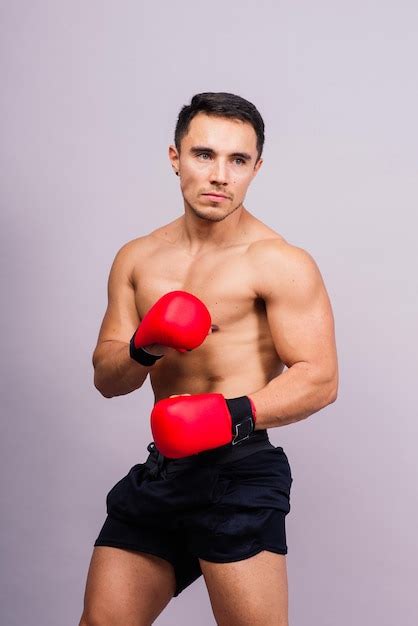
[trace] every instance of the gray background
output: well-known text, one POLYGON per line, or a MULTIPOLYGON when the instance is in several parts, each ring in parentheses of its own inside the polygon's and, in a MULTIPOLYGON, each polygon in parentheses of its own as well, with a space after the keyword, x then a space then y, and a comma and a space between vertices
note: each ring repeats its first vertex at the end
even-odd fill
MULTIPOLYGON (((418 8, 416 2, 354 1, 219 2, 15 1, 1 4, 1 227, 2 327, 1 534, 1 626, 66 626, 78 623, 91 547, 104 519, 106 491, 135 463, 145 458, 145 446, 151 439, 148 418, 152 400, 149 385, 128 396, 106 400, 93 388, 91 357, 106 304, 106 279, 116 251, 127 241, 177 217, 182 211, 181 196, 166 155, 180 107, 200 91, 231 91, 255 102, 266 122, 265 164, 247 195, 246 207, 292 243, 308 250, 318 262, 330 295, 335 315, 341 382, 337 402, 302 422, 269 432, 274 444, 284 446, 292 466, 294 481, 288 528, 291 626, 410 626, 417 624, 417 492, 416 488, 417 286, 417 40, 418 8)), ((214 624, 202 577, 170 604, 155 624, 214 624)))

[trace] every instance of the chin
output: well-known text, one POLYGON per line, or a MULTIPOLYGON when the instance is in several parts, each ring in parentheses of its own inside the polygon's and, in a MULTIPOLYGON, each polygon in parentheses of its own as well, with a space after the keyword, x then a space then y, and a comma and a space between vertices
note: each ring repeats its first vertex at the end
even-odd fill
POLYGON ((228 214, 211 213, 208 211, 200 210, 193 207, 191 207, 194 214, 201 219, 206 220, 212 222, 217 222, 221 221, 227 217, 228 214))
POLYGON ((215 206, 208 206, 202 207, 198 206, 198 202, 194 205, 189 202, 187 203, 194 214, 201 219, 211 222, 218 222, 222 221, 237 210, 237 209, 243 205, 240 203, 236 206, 228 209, 215 206))

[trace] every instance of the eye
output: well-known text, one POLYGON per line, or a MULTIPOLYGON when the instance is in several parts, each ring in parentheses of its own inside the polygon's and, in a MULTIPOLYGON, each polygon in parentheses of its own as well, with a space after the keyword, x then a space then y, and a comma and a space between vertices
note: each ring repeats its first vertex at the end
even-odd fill
MULTIPOLYGON (((201 152, 203 153, 199 153, 197 156, 199 157, 206 156, 210 157, 210 154, 206 152, 201 152)), ((206 160, 205 158, 204 160, 206 160)))
POLYGON ((246 163, 244 159, 238 158, 236 158, 235 161, 239 161, 242 163, 240 164, 244 164, 246 163))

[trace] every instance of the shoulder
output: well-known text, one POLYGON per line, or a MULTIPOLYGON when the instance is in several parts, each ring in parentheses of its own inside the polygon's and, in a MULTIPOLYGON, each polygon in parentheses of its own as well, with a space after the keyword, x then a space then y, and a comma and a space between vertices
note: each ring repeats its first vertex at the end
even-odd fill
POLYGON ((248 249, 249 258, 253 273, 255 289, 261 297, 265 297, 274 292, 278 291, 282 293, 289 289, 296 290, 308 290, 317 286, 322 280, 319 269, 312 255, 306 250, 288 242, 282 237, 271 237, 253 242, 248 249))
POLYGON ((137 237, 123 244, 117 251, 115 255, 114 264, 121 265, 132 269, 136 266, 144 259, 149 258, 152 254, 160 249, 169 239, 175 222, 160 227, 142 236, 137 237))
POLYGON ((248 212, 247 210, 249 229, 251 233, 251 241, 248 246, 247 251, 250 262, 260 269, 260 265, 265 266, 271 263, 277 265, 286 267, 293 264, 303 264, 313 260, 312 256, 307 251, 302 248, 292 244, 286 240, 284 236, 248 212))
POLYGON ((260 239, 250 244, 248 252, 253 262, 257 264, 274 262, 282 264, 289 269, 294 266, 305 265, 309 265, 315 262, 310 253, 306 250, 290 243, 281 236, 260 239))
POLYGON ((119 267, 130 268, 134 266, 138 258, 143 254, 144 254, 149 246, 148 241, 148 236, 142 236, 131 240, 122 245, 116 252, 112 267, 119 267))

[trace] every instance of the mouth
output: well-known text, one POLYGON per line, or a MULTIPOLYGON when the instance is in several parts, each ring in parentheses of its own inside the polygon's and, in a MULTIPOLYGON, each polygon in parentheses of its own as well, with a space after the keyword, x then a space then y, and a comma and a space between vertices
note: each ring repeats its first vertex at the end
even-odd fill
POLYGON ((216 201, 220 201, 226 199, 228 199, 227 196, 221 194, 211 193, 203 193, 205 194, 201 194, 209 199, 216 201))

